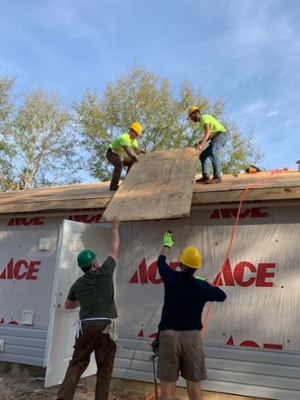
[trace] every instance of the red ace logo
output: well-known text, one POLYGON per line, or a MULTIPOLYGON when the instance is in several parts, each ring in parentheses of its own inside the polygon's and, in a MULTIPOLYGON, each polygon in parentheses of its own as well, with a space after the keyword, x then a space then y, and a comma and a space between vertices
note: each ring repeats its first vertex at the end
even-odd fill
POLYGON ((25 279, 26 280, 36 280, 37 278, 37 273, 39 272, 39 268, 37 266, 41 265, 41 261, 32 261, 28 262, 25 260, 21 260, 17 261, 14 265, 13 257, 9 262, 7 266, 0 274, 0 279, 5 279, 10 280, 14 279, 19 280, 25 279))
MULTIPOLYGON (((251 347, 260 348, 261 346, 257 343, 251 340, 245 340, 239 344, 239 346, 244 347, 251 347)), ((264 343, 262 347, 266 349, 281 350, 282 350, 283 346, 282 344, 268 343, 264 343)), ((229 339, 226 344, 226 345, 233 346, 235 346, 235 344, 232 336, 231 335, 229 339)))
MULTIPOLYGON (((274 270, 277 264, 273 263, 259 263, 257 267, 253 264, 247 261, 240 261, 233 269, 228 259, 222 271, 216 277, 213 282, 215 285, 222 286, 233 286, 237 285, 243 287, 253 286, 262 287, 273 287, 275 283, 271 280, 276 276, 274 270)), ((130 279, 129 283, 138 284, 146 284, 150 283, 157 284, 161 284, 162 280, 158 272, 157 262, 152 262, 148 268, 145 259, 143 259, 137 270, 130 279)), ((169 262, 169 267, 175 270, 179 266, 180 262, 169 262)))
MULTIPOLYGON (((146 261, 147 260, 143 259, 139 266, 137 271, 134 274, 130 280, 129 283, 138 283, 145 284, 149 283, 149 281, 154 284, 158 284, 162 283, 162 280, 158 272, 157 262, 152 262, 148 269, 147 268, 146 261)), ((181 263, 177 262, 170 262, 169 264, 170 268, 175 269, 181 263)))
POLYGON ((99 222, 102 216, 102 214, 99 214, 91 216, 85 215, 78 215, 70 216, 68 219, 73 221, 80 222, 88 224, 96 223, 100 223, 99 222))
MULTIPOLYGON (((268 212, 268 208, 264 207, 260 207, 262 208, 254 208, 243 210, 240 213, 239 217, 240 219, 248 217, 253 218, 265 218, 269 216, 268 212)), ((209 219, 225 219, 236 218, 237 216, 238 208, 234 208, 230 209, 215 209, 210 216, 209 219)))
POLYGON ((221 273, 218 274, 213 283, 219 286, 225 285, 226 286, 235 286, 236 284, 243 287, 247 287, 253 285, 260 287, 273 287, 274 283, 270 279, 274 278, 275 275, 274 270, 277 264, 273 263, 259 263, 257 267, 251 263, 247 261, 242 261, 237 264, 233 270, 228 259, 221 273))
POLYGON ((11 320, 8 322, 5 321, 3 317, 0 319, 0 324, 4 324, 6 323, 10 325, 19 325, 17 321, 13 320, 11 320))
POLYGON ((44 217, 36 217, 34 218, 13 218, 8 222, 7 226, 22 226, 39 225, 43 225, 44 223, 44 217))

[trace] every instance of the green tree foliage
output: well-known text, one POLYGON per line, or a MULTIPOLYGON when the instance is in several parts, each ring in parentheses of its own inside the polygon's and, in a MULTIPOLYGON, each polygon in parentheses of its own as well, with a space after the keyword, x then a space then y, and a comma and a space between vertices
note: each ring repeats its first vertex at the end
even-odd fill
MULTIPOLYGON (((187 119, 187 110, 192 105, 198 105, 203 113, 209 113, 228 126, 223 114, 226 101, 220 98, 212 101, 205 97, 200 90, 195 90, 190 82, 183 81, 178 91, 174 89, 166 78, 161 78, 154 73, 150 72, 139 66, 135 65, 126 74, 121 73, 115 82, 108 84, 105 91, 101 95, 88 89, 84 92, 82 100, 73 102, 78 132, 83 136, 83 143, 90 157, 89 163, 92 176, 101 180, 109 180, 111 176, 111 167, 107 161, 105 155, 109 144, 115 137, 124 132, 128 132, 129 125, 135 121, 139 121, 143 126, 143 131, 138 141, 141 150, 150 151, 155 151, 181 147, 191 146, 202 137, 198 126, 187 119)), ((261 154, 256 149, 253 142, 253 134, 243 139, 236 126, 232 126, 232 141, 224 149, 222 157, 222 167, 224 173, 234 173, 249 163, 255 163, 261 158, 261 154)))
POLYGON ((195 89, 190 82, 184 81, 175 90, 166 78, 162 78, 135 64, 126 74, 121 73, 115 82, 109 83, 103 93, 99 94, 88 89, 84 93, 81 101, 74 101, 71 111, 64 105, 57 94, 49 94, 43 89, 35 89, 17 97, 13 95, 16 78, 6 75, 0 76, 0 191, 73 183, 80 181, 77 173, 85 168, 87 162, 91 175, 100 180, 109 180, 111 176, 111 167, 105 156, 109 143, 119 134, 127 132, 132 122, 139 121, 143 126, 143 132, 139 139, 140 150, 155 151, 191 146, 201 137, 198 124, 193 123, 187 119, 187 109, 192 105, 198 105, 203 113, 208 113, 219 119, 231 131, 231 139, 222 152, 221 162, 223 173, 236 173, 250 164, 257 164, 262 155, 256 147, 253 132, 246 137, 241 135, 236 125, 227 121, 224 115, 225 101, 221 98, 211 100, 205 97, 199 89, 195 89))
POLYGON ((176 105, 173 100, 170 84, 166 79, 161 79, 154 74, 138 67, 133 67, 127 76, 123 74, 113 83, 109 83, 101 96, 88 90, 84 94, 81 102, 74 102, 74 108, 76 112, 79 131, 84 136, 84 143, 91 158, 90 162, 91 174, 101 180, 110 179, 110 168, 106 161, 105 154, 109 144, 113 138, 124 132, 127 132, 132 122, 139 121, 143 126, 143 131, 139 141, 140 150, 151 151, 166 149, 179 146, 177 116, 175 111, 176 105))
POLYGON ((0 79, 0 133, 2 134, 4 133, 5 125, 7 124, 9 116, 13 109, 13 103, 12 92, 16 78, 17 77, 11 77, 7 75, 3 75, 0 79))
POLYGON ((23 167, 22 179, 25 183, 26 187, 40 186, 56 184, 62 184, 77 181, 73 174, 81 168, 81 161, 77 159, 76 152, 77 141, 70 128, 71 127, 69 110, 62 104, 57 94, 48 94, 40 88, 32 91, 25 95, 23 106, 18 109, 13 121, 13 137, 15 145, 18 150, 18 165, 23 167))
POLYGON ((12 160, 16 153, 16 152, 12 144, 9 140, 9 133, 11 132, 10 119, 14 106, 15 97, 12 94, 16 78, 17 77, 11 77, 7 75, 0 76, 0 191, 6 191, 10 189, 15 186, 14 179, 12 160))
POLYGON ((227 126, 230 132, 231 138, 221 151, 220 157, 221 163, 221 169, 224 174, 237 174, 241 171, 245 171, 246 168, 251 164, 258 165, 260 160, 263 158, 263 155, 257 147, 255 143, 253 131, 246 137, 242 137, 238 130, 236 124, 231 124, 227 126))
POLYGON ((41 89, 35 89, 30 91, 23 96, 21 105, 12 107, 8 94, 13 87, 7 83, 12 81, 6 80, 7 84, 0 99, 6 107, 6 114, 1 117, 2 121, 0 141, 0 147, 2 167, 1 186, 2 191, 64 184, 78 182, 76 174, 83 166, 83 162, 77 155, 78 142, 72 131, 70 112, 62 103, 57 94, 49 94, 41 89))

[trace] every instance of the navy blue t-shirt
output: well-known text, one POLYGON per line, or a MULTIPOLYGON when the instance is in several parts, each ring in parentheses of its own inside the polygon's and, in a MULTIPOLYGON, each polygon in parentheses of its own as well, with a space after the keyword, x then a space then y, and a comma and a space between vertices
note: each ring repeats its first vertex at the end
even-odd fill
POLYGON ((165 294, 164 303, 161 320, 158 328, 160 331, 165 330, 202 330, 201 316, 205 302, 212 301, 223 302, 227 296, 219 287, 212 286, 208 282, 197 279, 192 275, 171 269, 166 262, 166 257, 162 255, 158 257, 158 268, 165 287, 165 294))

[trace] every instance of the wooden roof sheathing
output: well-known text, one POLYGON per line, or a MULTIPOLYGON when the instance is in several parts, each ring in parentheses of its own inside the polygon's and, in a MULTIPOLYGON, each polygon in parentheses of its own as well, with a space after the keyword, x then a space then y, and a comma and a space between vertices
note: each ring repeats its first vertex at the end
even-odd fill
MULTIPOLYGON (((36 214, 63 214, 66 210, 86 213, 95 210, 102 213, 112 200, 113 196, 118 194, 109 190, 109 182, 91 182, 62 186, 7 192, 0 193, 0 217, 12 214, 21 214, 25 216, 36 214)), ((217 204, 222 205, 238 203, 245 189, 249 186, 260 182, 269 177, 270 179, 250 189, 247 193, 244 202, 258 203, 263 202, 274 203, 279 202, 285 205, 300 204, 300 171, 284 171, 273 174, 271 170, 252 174, 241 173, 237 176, 229 175, 223 175, 223 182, 217 185, 193 184, 192 206, 211 207, 217 204)), ((173 197, 168 207, 175 209, 177 205, 177 198, 173 197)), ((127 181, 137 165, 134 165, 132 170, 125 180, 120 183, 120 191, 123 184, 127 181)), ((188 182, 182 174, 180 179, 176 176, 173 180, 175 185, 178 179, 188 182)), ((155 170, 155 166, 152 166, 150 180, 155 170)), ((162 188, 162 196, 166 194, 166 188, 162 188)), ((141 155, 139 163, 144 156, 141 155)))
POLYGON ((185 148, 181 149, 174 149, 149 153, 140 156, 138 162, 134 164, 129 173, 111 200, 102 217, 101 222, 110 221, 115 215, 122 221, 154 220, 158 219, 179 218, 188 217, 190 213, 195 175, 198 163, 199 152, 192 148, 185 148))

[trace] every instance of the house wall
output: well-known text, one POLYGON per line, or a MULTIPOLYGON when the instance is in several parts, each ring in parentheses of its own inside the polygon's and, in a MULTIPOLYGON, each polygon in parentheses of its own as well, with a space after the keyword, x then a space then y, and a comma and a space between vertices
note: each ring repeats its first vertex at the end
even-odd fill
MULTIPOLYGON (((151 353, 147 341, 155 336, 163 302, 163 286, 157 271, 156 260, 162 246, 162 235, 166 229, 173 230, 175 245, 170 254, 169 261, 175 269, 180 251, 187 245, 195 245, 200 248, 203 256, 203 266, 199 273, 210 281, 218 280, 228 297, 225 303, 212 305, 204 336, 205 349, 209 380, 203 383, 203 389, 275 399, 300 399, 299 371, 300 363, 299 313, 300 256, 299 233, 300 211, 295 207, 262 207, 243 208, 229 257, 223 274, 219 276, 229 245, 237 209, 193 210, 189 219, 180 220, 121 223, 121 243, 120 260, 116 274, 117 300, 119 314, 118 329, 120 338, 113 376, 150 382, 153 378, 152 364, 149 360, 151 353)), ((55 218, 44 217, 44 223, 39 225, 1 220, 2 267, 0 271, 0 290, 5 299, 0 305, 0 339, 5 335, 6 351, 0 353, 0 361, 24 362, 33 365, 43 365, 44 344, 47 333, 59 227, 62 218, 75 219, 71 214, 55 218), (34 327, 21 327, 23 310, 34 310, 34 327), (37 250, 40 237, 50 237, 51 249, 47 252, 37 250), (34 361, 32 357, 32 348, 37 334, 39 338, 34 361), (19 326, 7 325, 14 320, 19 326), (13 344, 8 341, 10 336, 14 337, 13 344), (36 279, 25 279, 29 277, 36 276, 36 279)), ((77 220, 92 223, 98 222, 100 215, 76 216, 77 220)), ((185 382, 180 379, 179 384, 184 386, 185 382)))
POLYGON ((47 328, 50 314, 50 304, 52 292, 56 255, 56 251, 59 228, 59 220, 55 219, 40 217, 28 219, 27 218, 13 218, 1 219, 0 237, 1 249, 0 284, 1 289, 0 320, 1 324, 11 324, 21 325, 24 311, 33 311, 33 325, 38 328, 47 328), (39 245, 41 237, 47 239, 49 243, 49 250, 39 250, 39 245))
MULTIPOLYGON (((246 347, 204 345, 208 380, 202 382, 203 390, 222 393, 229 393, 237 395, 270 399, 275 400, 299 400, 300 396, 299 370, 300 366, 300 353, 258 349, 246 347)), ((149 358, 152 354, 146 346, 143 339, 122 338, 118 341, 120 346, 115 360, 113 377, 149 382, 153 382, 153 367, 152 362, 149 358)), ((179 377, 178 386, 185 387, 185 381, 179 377)))
POLYGON ((8 325, 0 324, 0 339, 4 341, 4 351, 0 353, 0 362, 5 362, 25 364, 27 365, 43 367, 44 363, 45 352, 47 336, 47 329, 44 329, 32 327, 27 327, 19 325, 8 325))
MULTIPOLYGON (((296 208, 261 208, 243 210, 234 238, 231 250, 220 277, 220 273, 229 247, 235 219, 235 210, 227 210, 193 211, 189 219, 127 223, 123 228, 123 236, 120 259, 116 279, 119 316, 118 320, 119 332, 122 337, 152 337, 156 334, 163 302, 164 288, 156 266, 157 255, 161 252, 163 233, 168 229, 173 232, 175 243, 168 257, 171 268, 177 268, 179 255, 183 248, 193 244, 201 249, 203 260, 203 267, 196 272, 213 283, 219 281, 220 287, 226 292, 228 299, 223 303, 213 303, 208 316, 208 321, 203 339, 205 344, 249 347, 291 351, 300 351, 300 339, 296 322, 300 320, 299 298, 300 276, 299 261, 300 257, 299 240, 300 211, 296 208)), ((207 312, 207 306, 203 313, 203 321, 207 312)))

